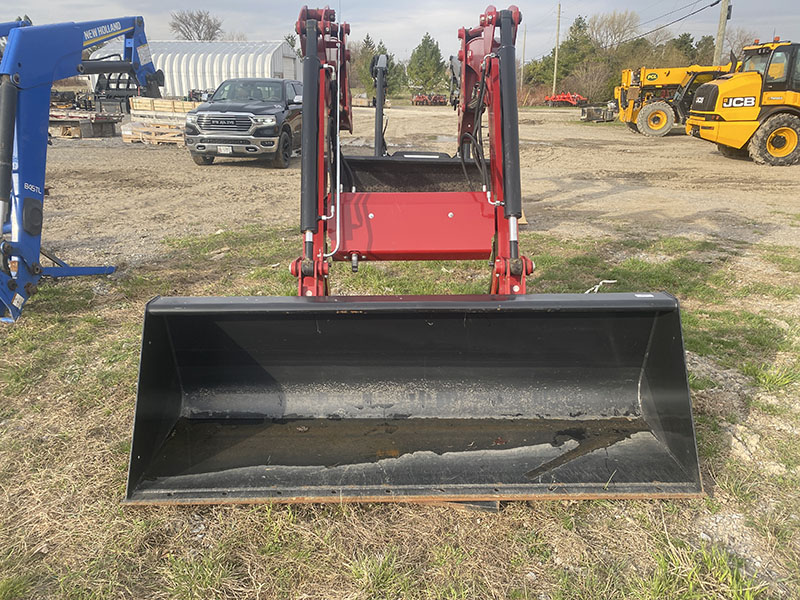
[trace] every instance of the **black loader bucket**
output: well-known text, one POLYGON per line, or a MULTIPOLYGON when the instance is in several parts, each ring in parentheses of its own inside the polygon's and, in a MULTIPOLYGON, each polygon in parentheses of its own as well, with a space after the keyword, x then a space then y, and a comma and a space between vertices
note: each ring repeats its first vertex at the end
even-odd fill
POLYGON ((279 501, 466 501, 616 497, 682 497, 699 495, 701 488, 677 301, 668 294, 611 293, 591 295, 263 298, 157 298, 146 307, 127 501, 138 504, 279 501))

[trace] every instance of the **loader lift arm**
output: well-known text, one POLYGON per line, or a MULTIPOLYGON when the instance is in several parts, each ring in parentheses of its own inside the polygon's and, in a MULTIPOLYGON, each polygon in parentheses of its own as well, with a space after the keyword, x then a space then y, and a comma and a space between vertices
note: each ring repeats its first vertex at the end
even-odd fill
POLYGON ((302 10, 296 27, 304 54, 304 107, 301 206, 301 231, 304 237, 303 255, 292 263, 291 271, 298 279, 298 296, 323 296, 328 294, 329 259, 350 262, 355 270, 363 260, 489 260, 493 269, 490 294, 525 294, 525 279, 533 270, 533 263, 518 252, 518 220, 522 215, 515 70, 514 42, 521 15, 517 7, 499 11, 490 6, 480 19, 480 27, 460 30, 462 67, 459 115, 460 158, 417 152, 384 155, 381 110, 376 110, 375 156, 369 158, 340 155, 339 130, 352 130, 346 42, 349 25, 337 25, 333 9, 302 10), (407 171, 413 183, 427 177, 432 185, 399 189, 385 181, 401 179, 407 171), (481 135, 481 118, 488 108, 489 156, 484 157, 481 135), (444 192, 438 180, 444 170, 457 175, 453 185, 444 192), (471 149, 474 153, 476 182, 471 180, 464 160, 471 149))
POLYGON ((30 26, 31 22, 27 16, 23 18, 18 18, 17 20, 3 23, 0 23, 0 37, 6 37, 9 35, 10 31, 16 28, 30 26))
POLYGON ((0 302, 5 309, 0 321, 14 321, 20 316, 23 305, 36 291, 42 275, 57 277, 113 273, 115 267, 72 267, 53 256, 54 267, 43 267, 40 263, 50 93, 53 81, 80 74, 131 72, 149 95, 158 95, 158 85, 163 82, 163 73, 155 70, 147 45, 142 16, 115 19, 11 28, 0 68, 0 222, 4 223, 0 240, 0 302), (119 36, 125 37, 125 51, 122 60, 83 60, 82 51, 98 43, 119 36))

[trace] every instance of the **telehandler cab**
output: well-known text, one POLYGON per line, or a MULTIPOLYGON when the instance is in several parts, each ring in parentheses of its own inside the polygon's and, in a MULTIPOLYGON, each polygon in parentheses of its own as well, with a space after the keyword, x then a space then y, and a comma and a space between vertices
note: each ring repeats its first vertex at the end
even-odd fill
POLYGON ((751 158, 755 163, 777 166, 800 164, 800 44, 775 39, 772 43, 758 43, 745 47, 739 71, 721 77, 697 89, 686 126, 686 134, 716 143, 719 150, 723 155, 734 158, 751 158))
POLYGON ((337 22, 334 10, 302 8, 296 27, 304 55, 303 141, 301 197, 302 254, 290 266, 297 279, 298 297, 155 298, 145 308, 140 373, 127 493, 129 503, 412 501, 469 501, 617 497, 688 497, 702 493, 677 300, 665 293, 556 294, 526 295, 526 278, 534 268, 519 246, 518 223, 522 209, 514 44, 521 15, 515 5, 504 11, 489 6, 476 27, 461 30, 457 156, 426 152, 385 153, 383 140, 375 139, 375 156, 343 156, 339 131, 353 131, 349 78, 348 24, 337 22), (488 294, 468 296, 329 296, 330 260, 357 267, 366 260, 488 259, 492 283, 488 294))

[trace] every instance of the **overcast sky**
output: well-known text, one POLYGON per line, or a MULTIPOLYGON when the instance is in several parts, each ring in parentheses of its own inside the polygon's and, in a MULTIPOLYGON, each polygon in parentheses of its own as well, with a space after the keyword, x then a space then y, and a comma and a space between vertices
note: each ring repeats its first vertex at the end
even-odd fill
MULTIPOLYGON (((25 10, 36 24, 89 20, 138 14, 145 18, 147 36, 152 40, 174 39, 168 27, 170 11, 186 9, 204 9, 222 18, 224 31, 244 33, 248 40, 275 40, 293 31, 300 7, 306 3, 317 6, 307 0, 298 2, 266 0, 172 0, 139 0, 132 2, 109 0, 101 3, 87 0, 26 0, 21 3, 6 3, 5 14, 0 14, 0 21, 11 20, 18 15, 9 13, 9 4, 15 10, 25 10)), ((396 3, 367 0, 326 0, 333 9, 342 8, 339 18, 351 23, 351 40, 361 40, 367 32, 375 39, 383 39, 389 50, 401 59, 406 59, 427 30, 438 41, 445 57, 458 50, 457 30, 460 26, 476 26, 489 0, 438 1, 434 0, 402 0, 396 3)), ((779 35, 783 38, 800 40, 800 0, 733 0, 733 17, 728 26, 753 30, 763 40, 779 35)), ((693 0, 565 0, 562 4, 562 33, 568 28, 576 16, 623 10, 636 10, 644 22, 656 19, 643 26, 642 33, 712 2, 712 0, 700 0, 694 6, 660 19, 666 13, 690 4, 693 0)), ((523 0, 517 3, 523 14, 522 28, 526 31, 525 56, 527 60, 549 53, 555 42, 557 0, 538 0, 530 3, 523 0)), ((690 32, 697 39, 703 35, 716 35, 720 8, 712 7, 671 27, 672 33, 690 32)), ((518 53, 522 52, 522 35, 517 42, 518 53)), ((500 9, 506 6, 495 1, 500 9)))

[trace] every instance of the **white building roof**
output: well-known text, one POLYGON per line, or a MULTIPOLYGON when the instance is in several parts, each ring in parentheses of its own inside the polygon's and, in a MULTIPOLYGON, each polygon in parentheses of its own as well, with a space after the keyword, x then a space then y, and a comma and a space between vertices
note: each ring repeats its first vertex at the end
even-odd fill
MULTIPOLYGON (((165 77, 164 96, 184 96, 192 89, 214 89, 226 79, 241 77, 271 77, 293 79, 300 79, 302 72, 299 59, 292 48, 284 41, 192 41, 171 40, 167 41, 149 41, 148 46, 156 68, 163 70, 165 77)), ((92 59, 122 53, 122 39, 117 39, 92 54, 92 59)))

